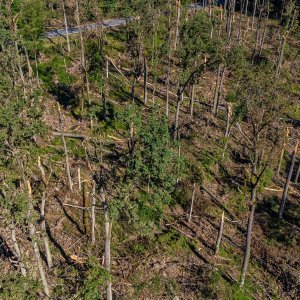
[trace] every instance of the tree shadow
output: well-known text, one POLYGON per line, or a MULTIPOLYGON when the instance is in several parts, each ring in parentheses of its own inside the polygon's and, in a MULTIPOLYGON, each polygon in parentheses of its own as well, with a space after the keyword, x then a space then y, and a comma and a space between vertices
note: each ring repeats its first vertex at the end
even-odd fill
POLYGON ((78 231, 82 234, 84 234, 84 232, 80 227, 80 226, 67 211, 64 206, 63 203, 60 198, 56 195, 54 197, 57 201, 58 205, 59 204, 68 220, 74 225, 75 225, 78 231))
POLYGON ((278 197, 274 196, 272 197, 266 198, 257 204, 256 215, 256 219, 267 238, 286 245, 294 245, 300 238, 300 219, 299 208, 293 203, 287 201, 283 219, 279 219, 277 211, 280 200, 278 197))
POLYGON ((61 106, 62 106, 66 109, 70 108, 72 109, 78 106, 79 104, 78 91, 71 86, 63 83, 57 83, 52 87, 50 91, 53 96, 54 96, 61 106))

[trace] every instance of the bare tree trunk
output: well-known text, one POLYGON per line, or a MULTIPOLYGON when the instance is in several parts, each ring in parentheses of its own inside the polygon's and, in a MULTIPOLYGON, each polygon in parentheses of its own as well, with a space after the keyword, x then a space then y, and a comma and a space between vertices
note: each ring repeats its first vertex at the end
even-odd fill
MULTIPOLYGON (((88 101, 89 106, 91 105, 90 92, 89 86, 89 82, 87 68, 85 58, 85 50, 83 37, 81 28, 80 15, 79 6, 79 2, 80 1, 76 0, 76 6, 75 17, 78 29, 79 39, 80 44, 81 62, 82 72, 83 70, 85 80, 86 94, 88 101)), ((92 124, 92 118, 90 118, 90 122, 92 128, 93 125, 92 124)))
POLYGON ((267 31, 267 25, 265 25, 262 38, 261 39, 259 53, 260 58, 262 53, 265 40, 267 31))
POLYGON ((295 178, 295 183, 298 183, 300 174, 300 160, 299 163, 297 171, 295 178))
POLYGON ((90 207, 90 201, 89 196, 90 198, 89 191, 89 186, 87 182, 88 181, 83 181, 83 185, 82 183, 83 189, 83 194, 82 192, 83 197, 83 201, 82 205, 85 209, 83 211, 83 221, 84 231, 86 235, 89 235, 90 231, 90 220, 88 210, 90 207))
POLYGON ((27 93, 26 87, 26 84, 24 75, 23 70, 21 65, 21 61, 19 51, 18 44, 16 40, 15 42, 16 54, 17 65, 19 70, 19 74, 23 85, 23 92, 25 97, 27 93))
POLYGON ((190 115, 193 116, 194 108, 194 103, 195 87, 195 83, 193 83, 192 86, 191 96, 190 107, 190 115))
POLYGON ((223 210, 222 215, 218 234, 217 243, 216 241, 215 255, 218 255, 220 247, 222 237, 223 233, 224 223, 224 212, 223 210))
POLYGON ((252 19, 252 24, 251 27, 253 31, 254 28, 254 24, 256 12, 257 4, 257 0, 254 0, 254 5, 252 19))
POLYGON ((220 63, 218 67, 217 78, 215 88, 213 104, 212 111, 215 116, 217 113, 217 103, 218 91, 220 79, 221 71, 221 65, 220 63))
POLYGON ((69 35, 68 26, 66 13, 65 8, 65 0, 61 0, 63 12, 64 18, 64 23, 66 35, 67 45, 67 49, 69 53, 71 52, 69 39, 69 35))
POLYGON ((226 69, 224 65, 222 72, 220 83, 218 88, 217 99, 216 114, 218 114, 219 103, 220 101, 221 92, 223 84, 223 82, 225 74, 225 69, 226 69))
POLYGON ((91 197, 92 197, 91 213, 91 236, 92 244, 95 244, 96 239, 95 236, 95 220, 96 220, 95 216, 95 212, 96 198, 95 199, 96 191, 96 185, 94 180, 93 183, 93 189, 91 197))
POLYGON ((177 0, 177 15, 175 31, 174 48, 174 50, 176 50, 178 42, 179 36, 180 17, 181 15, 181 0, 177 0))
POLYGON ((283 60, 284 53, 284 49, 286 44, 287 35, 284 35, 282 40, 282 44, 281 45, 279 58, 276 68, 276 75, 277 77, 280 73, 281 68, 283 60))
POLYGON ((16 237, 16 230, 14 221, 12 221, 10 226, 11 234, 11 240, 13 245, 20 269, 22 276, 26 276, 27 274, 27 272, 23 262, 21 253, 16 237))
POLYGON ((60 106, 58 103, 59 121, 59 127, 63 144, 65 157, 66 167, 67 174, 68 178, 69 186, 70 191, 73 191, 73 185, 70 171, 69 160, 68 154, 67 147, 64 135, 64 131, 62 123, 62 116, 60 106))
POLYGON ((47 263, 49 270, 51 270, 53 266, 52 256, 51 254, 51 250, 48 238, 46 229, 45 212, 46 196, 46 192, 44 192, 42 196, 41 208, 40 212, 41 216, 41 221, 42 219, 41 225, 43 238, 45 250, 47 263))
MULTIPOLYGON (((103 204, 104 213, 105 221, 105 265, 106 269, 110 274, 111 266, 111 255, 110 251, 111 235, 111 226, 109 218, 108 206, 106 200, 102 187, 101 189, 101 196, 103 204)), ((106 286, 106 299, 108 300, 112 300, 112 291, 111 276, 109 273, 109 278, 107 279, 106 286)))
POLYGON ((285 149, 287 142, 287 141, 289 134, 289 129, 287 126, 284 139, 282 147, 280 156, 277 170, 277 177, 279 176, 281 168, 283 158, 285 149))
POLYGON ((43 266, 40 254, 40 251, 37 242, 36 232, 35 227, 31 220, 32 216, 31 213, 33 209, 32 198, 31 186, 29 181, 27 181, 27 185, 29 202, 28 219, 27 217, 28 222, 29 232, 34 252, 39 271, 40 276, 44 290, 45 295, 50 298, 50 293, 43 266))
POLYGON ((145 54, 144 57, 144 102, 146 105, 147 101, 147 79, 148 75, 147 70, 147 60, 145 54))
POLYGON ((292 176, 295 163, 296 159, 297 149, 298 149, 299 141, 297 141, 293 152, 292 157, 291 163, 288 175, 286 179, 286 180, 282 197, 278 214, 279 219, 281 219, 283 214, 284 209, 287 197, 289 186, 292 176))
POLYGON ((256 196, 257 188, 257 184, 252 188, 251 195, 250 210, 248 220, 247 230, 246 243, 244 255, 243 260, 241 275, 240 280, 240 286, 243 286, 245 281, 246 272, 247 270, 250 257, 251 245, 251 241, 252 229, 254 217, 256 196))
POLYGON ((177 97, 177 103, 175 119, 174 134, 174 140, 178 139, 179 135, 179 122, 180 108, 181 104, 183 101, 183 92, 179 91, 177 97))
POLYGON ((81 174, 80 166, 77 170, 78 182, 78 188, 80 192, 82 189, 81 174))
POLYGON ((190 209, 189 216, 189 220, 187 221, 191 222, 192 215, 193 209, 195 195, 196 185, 194 182, 193 186, 193 190, 190 209))

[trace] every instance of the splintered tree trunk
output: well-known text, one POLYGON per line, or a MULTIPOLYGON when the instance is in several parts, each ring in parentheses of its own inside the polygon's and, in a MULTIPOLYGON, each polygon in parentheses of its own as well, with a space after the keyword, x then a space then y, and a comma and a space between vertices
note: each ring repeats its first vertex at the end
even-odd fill
POLYGON ((110 247, 111 241, 111 226, 109 218, 108 206, 106 200, 103 190, 102 188, 101 190, 101 196, 103 204, 104 213, 105 221, 105 265, 106 269, 109 274, 109 278, 107 279, 106 286, 106 299, 108 300, 112 300, 112 288, 110 271, 111 269, 111 252, 110 254, 111 245, 110 247))
POLYGON ((218 69, 216 82, 214 96, 212 111, 215 116, 217 112, 217 103, 218 91, 220 79, 221 69, 221 64, 219 64, 218 69))
POLYGON ((251 195, 250 211, 249 214, 247 228, 246 242, 244 255, 243 260, 241 275, 240 280, 240 286, 243 286, 245 281, 246 272, 247 270, 250 257, 251 247, 251 239, 253 222, 254 218, 255 206, 257 187, 257 184, 252 188, 251 195))
POLYGON ((295 183, 298 183, 300 174, 300 160, 299 163, 297 171, 295 178, 295 183))
POLYGON ((251 27, 253 31, 254 28, 254 24, 256 13, 257 4, 257 0, 254 0, 254 5, 252 19, 252 24, 251 27))
POLYGON ((190 223, 192 216, 193 209, 195 194, 196 188, 196 184, 194 182, 193 186, 193 190, 190 209, 189 216, 189 220, 188 220, 190 223))
POLYGON ((195 83, 193 83, 192 86, 191 96, 190 107, 190 115, 193 116, 194 108, 194 104, 195 88, 195 83))
POLYGON ((144 57, 144 102, 146 105, 147 101, 147 75, 148 77, 147 68, 147 60, 145 54, 144 57))
POLYGON ((174 134, 174 140, 178 139, 179 137, 179 120, 180 110, 181 104, 183 100, 183 92, 179 92, 178 96, 177 97, 177 103, 175 119, 174 134))
POLYGON ((84 206, 83 215, 83 222, 85 234, 87 234, 87 236, 90 232, 90 222, 88 210, 90 206, 89 203, 90 202, 89 200, 88 183, 85 181, 84 180, 82 185, 83 187, 83 194, 82 192, 83 198, 83 208, 84 206))
POLYGON ((281 168, 283 158, 285 149, 287 142, 287 141, 289 134, 289 129, 287 126, 286 130, 284 140, 282 147, 280 156, 277 170, 277 177, 279 176, 281 168))
POLYGON ((225 74, 225 67, 224 65, 222 72, 220 83, 218 87, 217 98, 216 113, 217 115, 218 113, 219 105, 221 93, 222 88, 225 74))
POLYGON ((181 0, 177 0, 177 15, 175 31, 174 48, 174 50, 176 50, 178 42, 179 36, 180 17, 181 15, 181 0))
POLYGON ((67 45, 67 49, 69 53, 71 52, 69 38, 68 26, 66 13, 65 6, 65 0, 61 0, 63 12, 64 18, 64 23, 66 35, 67 45))
POLYGON ((276 68, 276 75, 277 77, 280 73, 281 68, 283 60, 284 53, 284 49, 286 44, 287 35, 284 35, 282 40, 282 44, 281 45, 279 58, 276 68))
POLYGON ((45 212, 46 196, 46 192, 44 192, 42 198, 40 214, 41 214, 41 221, 42 219, 41 225, 43 238, 46 256, 47 263, 49 270, 51 270, 53 266, 52 256, 51 254, 51 250, 48 237, 47 234, 46 227, 45 212))
POLYGON ((217 239, 215 251, 215 255, 218 255, 220 247, 222 237, 223 233, 224 223, 224 211, 222 212, 222 216, 221 218, 219 230, 217 239))
POLYGON ((94 180, 93 183, 93 189, 91 197, 92 197, 91 210, 91 236, 92 244, 95 244, 96 239, 95 236, 95 225, 96 221, 95 214, 95 210, 96 200, 95 196, 96 190, 96 185, 94 180))
POLYGON ((171 16, 169 16, 169 21, 168 38, 168 58, 166 74, 166 115, 168 118, 169 112, 169 97, 170 79, 171 59, 171 22, 171 16))
POLYGON ((267 25, 265 25, 262 38, 261 37, 260 45, 259 54, 260 58, 263 50, 263 47, 265 42, 267 30, 267 25))
MULTIPOLYGON (((89 86, 89 82, 86 64, 85 57, 85 50, 84 43, 81 26, 80 17, 79 4, 79 0, 76 0, 76 6, 75 17, 78 29, 79 38, 80 46, 80 53, 81 67, 84 74, 86 91, 86 95, 88 100, 89 107, 91 105, 90 92, 89 86)), ((91 126, 92 128, 92 119, 90 119, 91 126)))
POLYGON ((65 157, 66 167, 67 174, 68 178, 69 186, 70 191, 73 191, 73 184, 70 171, 69 160, 68 154, 67 147, 65 139, 63 126, 62 123, 62 116, 60 106, 58 103, 59 121, 59 127, 63 144, 65 157))
POLYGON ((293 152, 292 157, 291 163, 288 175, 286 179, 286 180, 282 197, 278 214, 279 219, 281 219, 283 214, 284 209, 288 193, 289 185, 292 177, 293 171, 295 164, 297 151, 299 143, 299 141, 297 141, 293 152))
POLYGON ((44 290, 45 295, 50 298, 50 293, 43 266, 39 248, 38 246, 35 227, 31 220, 32 216, 31 214, 33 209, 32 200, 32 195, 31 186, 29 181, 27 181, 28 196, 29 200, 28 220, 28 224, 29 232, 34 252, 35 258, 37 263, 40 276, 44 290))
POLYGON ((11 234, 11 240, 13 245, 20 269, 22 276, 26 276, 27 274, 27 272, 23 262, 21 253, 16 237, 16 230, 15 226, 14 221, 12 221, 10 226, 11 234))

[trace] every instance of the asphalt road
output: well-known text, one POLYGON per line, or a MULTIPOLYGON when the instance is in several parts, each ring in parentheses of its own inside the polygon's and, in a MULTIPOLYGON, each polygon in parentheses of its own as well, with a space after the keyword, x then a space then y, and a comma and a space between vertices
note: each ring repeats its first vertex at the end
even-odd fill
MULTIPOLYGON (((88 25, 82 25, 81 28, 82 32, 87 31, 95 30, 100 27, 107 28, 111 28, 126 25, 126 19, 120 18, 115 18, 113 19, 109 19, 103 22, 87 24, 88 25)), ((52 38, 62 36, 66 36, 66 31, 63 27, 63 29, 59 29, 51 31, 47 31, 45 34, 45 37, 50 38, 52 38)), ((193 4, 189 5, 188 9, 192 10, 194 9, 198 10, 203 8, 203 5, 200 3, 196 3, 198 4, 193 4)), ((78 27, 69 27, 68 30, 69 35, 73 34, 77 34, 80 32, 79 31, 78 27)))

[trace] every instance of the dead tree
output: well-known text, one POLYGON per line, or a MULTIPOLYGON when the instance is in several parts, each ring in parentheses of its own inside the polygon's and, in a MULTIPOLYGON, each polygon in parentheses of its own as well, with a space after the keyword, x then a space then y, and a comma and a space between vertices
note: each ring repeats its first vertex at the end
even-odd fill
POLYGON ((195 195, 196 185, 194 182, 193 186, 193 190, 190 209, 189 216, 189 220, 188 220, 190 223, 192 216, 193 208, 195 195))
POLYGON ((47 297, 50 297, 50 292, 45 273, 43 266, 42 261, 40 254, 40 250, 38 245, 35 226, 32 220, 33 205, 32 202, 32 193, 31 186, 29 181, 27 181, 27 185, 28 195, 29 206, 27 218, 28 225, 30 238, 32 243, 33 248, 35 257, 37 263, 41 281, 43 286, 44 292, 47 297))
POLYGON ((65 157, 66 167, 67 174, 69 186, 70 191, 73 191, 73 184, 71 176, 70 169, 68 153, 67 147, 64 134, 64 131, 62 117, 60 106, 58 103, 59 122, 59 128, 61 136, 61 137, 63 144, 65 157))
POLYGON ((287 176, 281 201, 279 209, 278 214, 279 219, 281 219, 283 214, 284 209, 288 193, 288 191, 292 176, 295 164, 299 141, 297 141, 292 155, 291 165, 290 166, 288 176, 287 176))
POLYGON ((64 18, 64 23, 66 35, 67 47, 68 53, 72 52, 71 51, 69 39, 69 34, 68 25, 66 13, 65 4, 65 0, 61 0, 61 2, 64 18))
POLYGON ((222 237, 223 233, 224 223, 224 210, 222 213, 219 229, 218 236, 216 244, 215 253, 215 255, 218 255, 220 247, 222 237))
POLYGON ((110 271, 111 271, 111 224, 109 216, 108 206, 104 192, 102 187, 101 186, 100 193, 100 194, 102 201, 104 213, 105 225, 105 267, 107 271, 109 274, 109 276, 106 282, 106 299, 108 300, 112 300, 112 287, 110 271))

